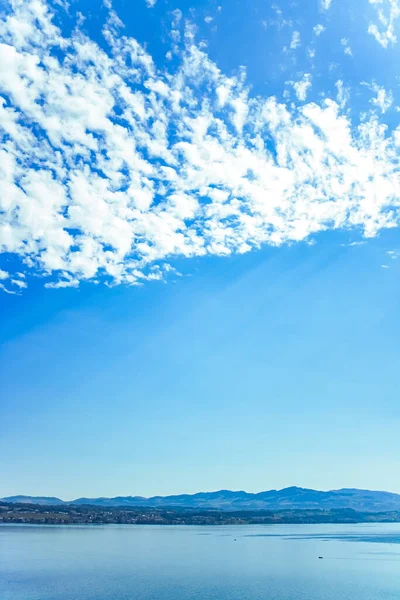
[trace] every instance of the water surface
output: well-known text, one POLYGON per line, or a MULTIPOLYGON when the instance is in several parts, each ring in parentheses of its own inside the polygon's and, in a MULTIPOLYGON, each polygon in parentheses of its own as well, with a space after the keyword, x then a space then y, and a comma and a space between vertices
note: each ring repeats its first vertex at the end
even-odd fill
POLYGON ((221 526, 217 527, 108 525, 104 526, 50 526, 8 525, 0 526, 0 585, 2 600, 269 600, 400 600, 400 524, 358 525, 307 525, 221 526))

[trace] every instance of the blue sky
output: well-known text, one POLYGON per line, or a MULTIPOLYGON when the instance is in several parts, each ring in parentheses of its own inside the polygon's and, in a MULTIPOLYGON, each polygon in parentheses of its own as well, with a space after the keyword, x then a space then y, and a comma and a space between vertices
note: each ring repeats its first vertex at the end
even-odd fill
POLYGON ((0 179, 0 307, 1 441, 0 494, 53 494, 67 499, 83 495, 164 494, 223 488, 257 490, 295 485, 318 488, 365 487, 400 491, 398 363, 400 269, 399 210, 400 97, 399 93, 400 5, 398 0, 343 2, 253 2, 250 9, 240 2, 93 2, 18 1, 2 3, 0 33, 0 179))

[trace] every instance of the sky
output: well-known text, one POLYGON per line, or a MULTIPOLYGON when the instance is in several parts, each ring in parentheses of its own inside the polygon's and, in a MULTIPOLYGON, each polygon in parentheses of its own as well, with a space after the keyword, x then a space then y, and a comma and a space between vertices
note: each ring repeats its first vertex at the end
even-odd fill
POLYGON ((400 167, 400 78, 400 0, 264 2, 141 0, 75 0, 3 0, 0 4, 0 448, 0 495, 54 495, 60 497, 173 494, 229 488, 257 491, 294 485, 323 489, 357 487, 400 492, 400 410, 398 384, 400 317, 400 167))

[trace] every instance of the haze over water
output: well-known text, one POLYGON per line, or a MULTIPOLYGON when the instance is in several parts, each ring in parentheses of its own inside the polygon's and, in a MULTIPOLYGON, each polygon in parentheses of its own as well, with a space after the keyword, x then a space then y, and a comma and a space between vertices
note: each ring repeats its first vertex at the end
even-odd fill
POLYGON ((222 600, 396 600, 400 597, 400 524, 366 524, 360 525, 306 525, 197 527, 141 526, 114 525, 104 526, 41 526, 17 525, 0 527, 2 554, 0 577, 5 600, 176 600, 195 600, 199 599, 222 600))

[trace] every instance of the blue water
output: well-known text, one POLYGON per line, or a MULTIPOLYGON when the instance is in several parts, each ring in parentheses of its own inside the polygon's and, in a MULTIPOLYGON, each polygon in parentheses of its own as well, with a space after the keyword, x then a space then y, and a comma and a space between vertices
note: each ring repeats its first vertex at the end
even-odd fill
POLYGON ((195 527, 187 526, 175 527, 110 525, 106 526, 0 526, 0 598, 4 600, 284 600, 400 600, 400 525, 371 524, 367 525, 302 525, 195 527))

